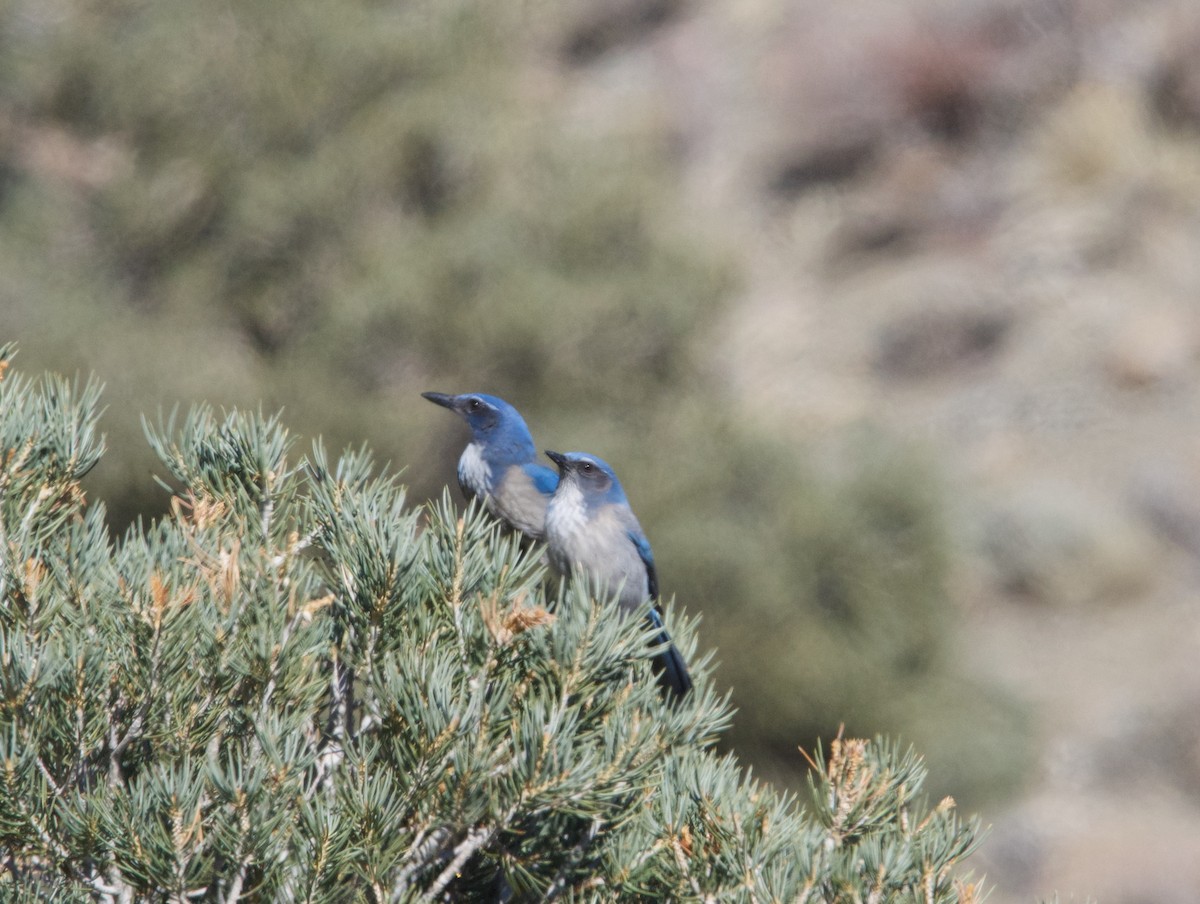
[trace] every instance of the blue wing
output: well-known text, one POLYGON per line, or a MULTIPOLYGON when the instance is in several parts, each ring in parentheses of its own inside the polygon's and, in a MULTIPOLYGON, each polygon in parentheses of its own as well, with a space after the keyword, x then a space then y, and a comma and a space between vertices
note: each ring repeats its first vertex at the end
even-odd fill
POLYGON ((545 496, 552 496, 558 485, 559 475, 555 470, 535 463, 527 463, 521 466, 525 472, 531 479, 535 488, 545 496))
POLYGON ((648 582, 649 595, 652 600, 657 599, 659 595, 656 571, 652 552, 647 539, 640 531, 628 531, 627 535, 634 545, 646 569, 648 582))

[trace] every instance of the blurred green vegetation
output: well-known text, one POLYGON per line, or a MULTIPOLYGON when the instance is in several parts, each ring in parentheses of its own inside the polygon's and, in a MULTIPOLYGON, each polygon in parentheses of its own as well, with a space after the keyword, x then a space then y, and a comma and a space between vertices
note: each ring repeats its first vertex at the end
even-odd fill
POLYGON ((194 2, 184 4, 68 2, 52 14, 39 2, 6 6, 0 90, 5 136, 1 305, 4 331, 21 339, 26 364, 95 369, 110 386, 108 428, 115 450, 141 455, 137 466, 96 477, 122 518, 151 504, 137 411, 193 400, 286 404, 297 426, 350 443, 368 436, 397 461, 429 460, 428 444, 402 426, 436 416, 414 393, 431 385, 482 386, 550 406, 600 391, 606 405, 621 406, 686 377, 688 352, 683 339, 728 286, 728 264, 712 261, 666 218, 661 137, 648 131, 613 142, 569 130, 523 79, 522 22, 483 3, 194 2))
POLYGON ((614 462, 654 543, 665 591, 704 616, 703 637, 716 650, 741 712, 733 741, 774 778, 795 779, 804 762, 795 748, 846 723, 854 733, 898 732, 928 751, 935 789, 982 797, 1011 787, 1025 765, 1029 740, 1019 707, 962 678, 952 645, 954 612, 946 590, 949 547, 937 486, 920 463, 876 440, 856 450, 844 479, 831 485, 810 470, 803 455, 737 419, 704 364, 704 342, 736 282, 736 261, 684 222, 673 202, 669 134, 655 122, 630 122, 614 133, 567 108, 556 71, 589 2, 495 4, 480 0, 354 3, 325 0, 159 3, 130 0, 14 0, 0 8, 0 337, 19 340, 22 368, 96 373, 107 385, 109 454, 90 478, 89 492, 106 499, 117 527, 165 505, 138 418, 189 401, 284 408, 291 427, 336 446, 365 442, 399 466, 417 495, 431 495, 450 479, 464 433, 459 422, 419 398, 420 390, 492 391, 519 405, 543 446, 593 450, 614 462))

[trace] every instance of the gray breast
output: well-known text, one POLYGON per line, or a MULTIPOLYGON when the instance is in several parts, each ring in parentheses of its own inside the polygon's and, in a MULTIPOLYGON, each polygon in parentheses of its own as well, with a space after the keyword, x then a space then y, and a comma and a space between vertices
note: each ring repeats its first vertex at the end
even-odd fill
POLYGON ((520 465, 513 465, 508 469, 500 483, 493 491, 492 502, 494 513, 514 527, 534 539, 543 539, 548 500, 546 496, 538 490, 529 474, 520 465))
POLYGON ((548 512, 546 526, 551 561, 560 573, 580 571, 585 573, 600 587, 611 593, 621 586, 620 604, 631 609, 643 602, 649 595, 648 579, 645 566, 628 534, 628 530, 612 505, 589 513, 585 511, 577 490, 560 489, 548 512))

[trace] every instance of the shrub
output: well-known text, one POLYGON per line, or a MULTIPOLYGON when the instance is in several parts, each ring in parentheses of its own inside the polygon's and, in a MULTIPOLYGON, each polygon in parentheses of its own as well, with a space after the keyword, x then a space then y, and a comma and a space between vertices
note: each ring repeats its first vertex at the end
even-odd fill
POLYGON ((647 664, 647 630, 577 584, 547 581, 538 555, 524 552, 479 511, 456 512, 448 501, 413 509, 393 476, 378 472, 365 451, 295 457, 293 439, 276 417, 201 409, 147 430, 172 492, 169 515, 110 539, 101 504, 86 501, 78 481, 104 451, 96 426, 97 386, 49 377, 37 383, 11 373, 0 384, 0 893, 3 900, 210 901, 582 900, 975 901, 977 889, 954 874, 978 835, 947 800, 929 810, 916 798, 925 772, 918 758, 887 743, 837 739, 813 767, 810 810, 750 779, 734 758, 712 750, 731 713, 713 687, 708 661, 695 658, 695 625, 667 609, 675 639, 692 659, 698 688, 679 705, 662 699, 647 664))

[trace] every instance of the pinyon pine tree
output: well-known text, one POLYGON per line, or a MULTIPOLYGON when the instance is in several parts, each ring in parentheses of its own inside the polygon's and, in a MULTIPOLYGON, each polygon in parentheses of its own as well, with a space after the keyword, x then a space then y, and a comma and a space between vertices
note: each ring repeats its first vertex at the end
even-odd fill
MULTIPOLYGON (((406 508, 403 488, 363 451, 331 460, 319 444, 305 457, 276 417, 201 409, 146 429, 172 495, 170 514, 115 541, 107 534, 102 504, 86 500, 78 482, 104 452, 96 427, 99 386, 9 373, 0 382, 0 901, 586 901, 970 902, 978 892, 954 872, 976 843, 977 826, 960 820, 949 800, 929 809, 918 797, 924 773, 919 758, 888 743, 838 739, 814 760, 808 808, 753 781, 734 760, 711 749, 730 718, 729 704, 713 690, 708 660, 695 658, 695 624, 678 610, 667 613, 674 637, 691 660, 698 687, 679 705, 662 699, 648 667, 649 632, 579 585, 548 579, 537 553, 525 553, 483 514, 444 501, 424 509, 406 508)), ((0 348, 0 377, 13 350, 0 348)))

